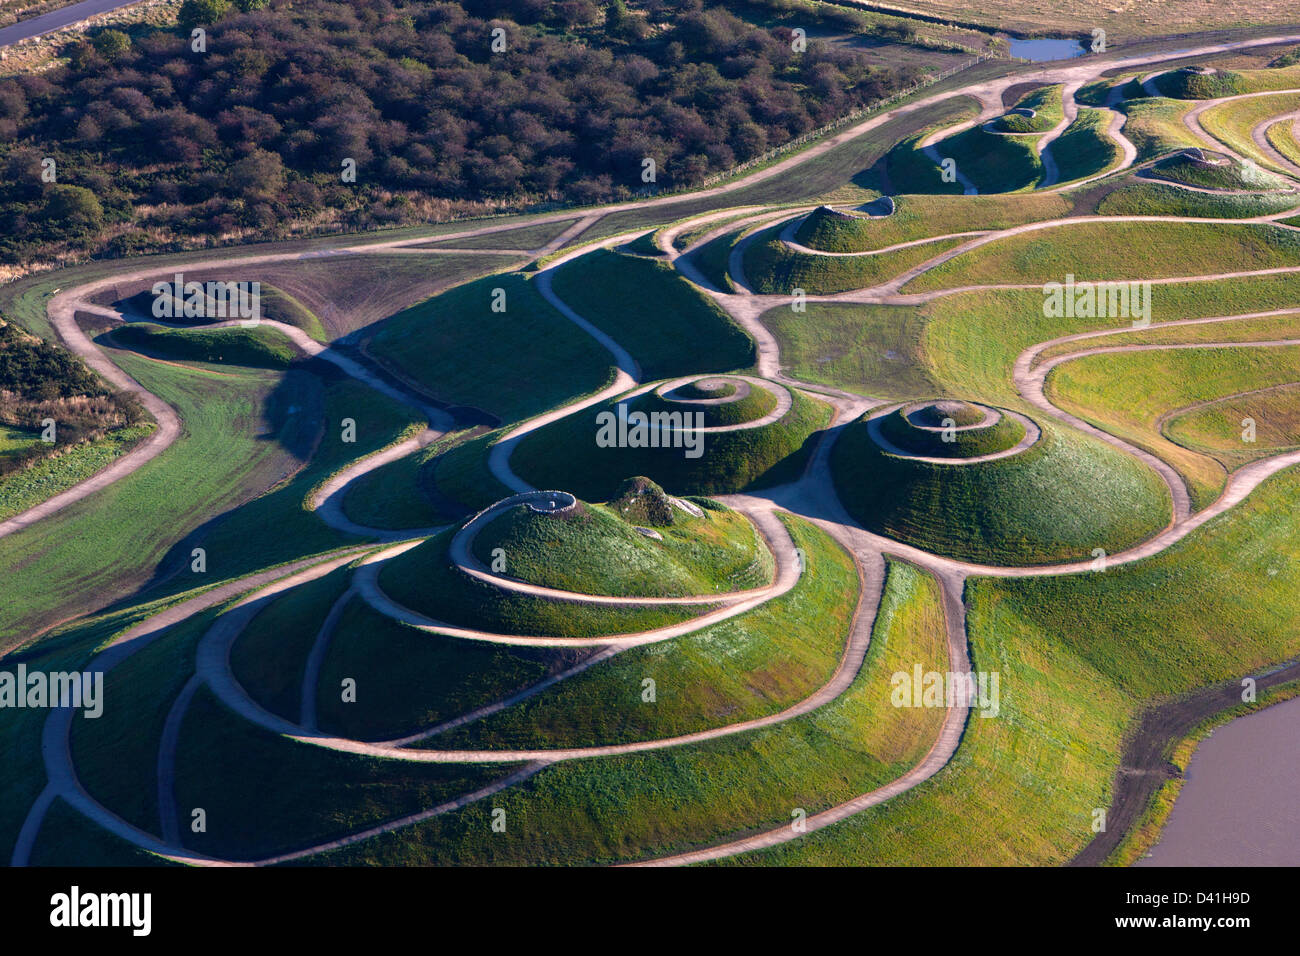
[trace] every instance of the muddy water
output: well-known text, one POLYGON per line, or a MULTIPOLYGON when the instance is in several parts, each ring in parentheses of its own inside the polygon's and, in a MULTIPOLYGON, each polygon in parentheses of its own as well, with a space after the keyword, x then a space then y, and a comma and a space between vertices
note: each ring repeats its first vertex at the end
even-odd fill
POLYGON ((1023 58, 1036 62, 1043 62, 1071 58, 1083 55, 1086 51, 1082 44, 1073 39, 1010 39, 1010 56, 1023 58))
POLYGON ((1300 697, 1236 720, 1221 727, 1199 745, 1188 768, 1186 780, 1160 840, 1140 866, 1300 865, 1300 697))

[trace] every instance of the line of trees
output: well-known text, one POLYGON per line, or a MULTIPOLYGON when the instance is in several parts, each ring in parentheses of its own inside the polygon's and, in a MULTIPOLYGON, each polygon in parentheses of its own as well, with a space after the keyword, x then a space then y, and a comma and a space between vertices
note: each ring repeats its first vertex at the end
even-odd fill
POLYGON ((0 81, 0 258, 20 262, 58 248, 127 253, 201 237, 216 239, 253 231, 280 236, 293 226, 364 226, 431 218, 458 202, 517 204, 549 200, 590 204, 644 190, 644 159, 655 160, 654 189, 690 185, 915 81, 917 72, 874 67, 860 51, 810 39, 801 53, 789 26, 759 28, 717 3, 595 0, 351 0, 185 0, 178 28, 138 34, 109 30, 71 47, 66 67, 0 81), (57 180, 41 178, 45 159, 56 160, 57 180), (355 182, 346 177, 345 159, 355 163, 355 182))

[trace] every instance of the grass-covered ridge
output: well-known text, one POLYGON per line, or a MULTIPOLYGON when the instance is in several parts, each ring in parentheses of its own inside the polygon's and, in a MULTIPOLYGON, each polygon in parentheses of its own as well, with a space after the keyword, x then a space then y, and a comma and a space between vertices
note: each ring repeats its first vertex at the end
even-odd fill
POLYGON ((1057 183, 1066 183, 1097 175, 1119 164, 1123 151, 1107 132, 1111 120, 1108 112, 1096 109, 1080 108, 1076 118, 1048 148, 1057 166, 1057 183))
POLYGON ((1174 414, 1165 420, 1164 434, 1182 446, 1214 457, 1230 470, 1260 457, 1274 455, 1300 446, 1300 384, 1286 384, 1254 390, 1247 394, 1225 398, 1201 407, 1174 414))
POLYGON ((1254 142, 1252 132, 1255 127, 1275 116, 1292 112, 1300 108, 1300 93, 1286 93, 1231 100, 1209 108, 1200 117, 1201 125, 1210 135, 1233 151, 1265 168, 1289 174, 1288 170, 1278 164, 1254 142))
POLYGON ((928 237, 977 230, 998 230, 1028 222, 1044 220, 1068 215, 1072 204, 1060 194, 1039 193, 1013 196, 993 195, 965 196, 923 195, 903 195, 894 197, 895 210, 887 216, 833 216, 817 210, 809 214, 796 231, 795 240, 810 248, 830 252, 863 252, 928 237))
MULTIPOLYGON (((991 133, 979 125, 934 143, 934 147, 941 159, 954 159, 958 171, 971 181, 980 194, 1016 192, 1030 188, 1040 180, 1042 172, 1041 160, 1035 149, 1035 138, 991 133)), ((900 144, 899 149, 906 148, 905 144, 900 144)))
POLYGON ((1243 503, 1155 557, 1098 574, 975 580, 968 587, 970 639, 974 666, 1001 673, 1003 715, 996 719, 972 719, 955 759, 933 779, 894 800, 779 848, 733 859, 741 865, 927 864, 936 865, 1053 865, 1069 861, 1092 839, 1091 808, 1108 806, 1124 734, 1145 704, 1250 672, 1298 653, 1296 593, 1300 592, 1300 529, 1291 503, 1300 491, 1300 476, 1292 469, 1268 480, 1243 503))
MULTIPOLYGON (((593 863, 640 859, 728 840, 790 823, 792 806, 814 813, 892 780, 915 764, 932 745, 942 714, 935 708, 893 708, 889 700, 891 674, 921 664, 924 669, 943 669, 946 659, 943 616, 935 580, 903 563, 890 563, 882 606, 863 667, 842 697, 808 715, 772 727, 699 745, 618 757, 560 763, 491 801, 521 825, 510 840, 495 839, 490 830, 491 805, 479 804, 397 834, 367 842, 314 861, 322 864, 474 862, 488 864, 593 863)), ((664 706, 671 681, 660 681, 659 707, 664 706)), ((674 659, 671 655, 655 665, 660 669, 674 659)))
POLYGON ((1243 219, 1283 212, 1300 204, 1300 195, 1288 193, 1230 193, 1216 194, 1198 190, 1188 190, 1169 183, 1137 179, 1108 193, 1097 205, 1098 215, 1133 216, 1185 216, 1199 218, 1243 219))
POLYGON ((150 355, 178 361, 277 369, 288 367, 298 355, 296 348, 280 330, 269 326, 210 329, 176 329, 140 322, 115 327, 110 334, 112 343, 150 355))
POLYGON ((342 611, 323 660, 317 687, 317 724, 327 732, 363 740, 388 740, 414 734, 500 700, 565 668, 593 653, 593 649, 515 647, 436 635, 405 625, 376 611, 354 596, 342 611), (341 691, 344 680, 354 681, 355 699, 344 700, 341 691))
MULTIPOLYGON (((1162 431, 1165 414, 1189 406, 1268 386, 1292 383, 1300 378, 1300 346, 1162 350, 1088 356, 1061 364, 1049 374, 1047 388, 1052 400, 1068 410, 1168 461, 1187 480, 1194 504, 1202 507, 1216 497, 1226 481, 1226 464, 1215 456, 1194 451, 1170 440, 1162 431)), ((1241 424, 1237 419, 1237 453, 1231 460, 1241 463, 1266 452, 1240 440, 1241 424)), ((1290 427, 1280 422, 1283 433, 1290 427)))
POLYGON ((1018 100, 1012 110, 994 120, 991 124, 994 130, 1004 133, 1015 134, 1043 133, 1052 129, 1063 119, 1062 96, 1062 85, 1050 85, 1031 91, 1018 100), (1028 110, 1034 115, 1027 115, 1016 110, 1028 110))
POLYGON ((1283 188, 1285 185, 1281 179, 1250 164, 1244 164, 1230 156, 1200 152, 1200 156, 1189 150, 1161 160, 1150 167, 1148 175, 1171 182, 1211 189, 1259 191, 1283 188))

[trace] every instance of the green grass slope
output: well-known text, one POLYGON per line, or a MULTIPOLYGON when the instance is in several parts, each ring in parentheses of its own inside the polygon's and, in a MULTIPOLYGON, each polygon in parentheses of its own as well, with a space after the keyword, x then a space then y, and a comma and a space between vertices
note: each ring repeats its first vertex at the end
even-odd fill
POLYGON ((366 348, 371 355, 412 379, 445 403, 477 407, 507 422, 525 418, 603 387, 612 379, 612 356, 593 338, 563 316, 541 297, 531 280, 516 274, 490 276, 452 289, 401 312, 385 322, 366 348), (493 301, 503 301, 505 311, 493 311, 493 301), (504 291, 504 300, 496 298, 495 289, 504 291))
POLYGON ((1101 110, 1080 108, 1076 118, 1048 148, 1058 167, 1058 183, 1067 183, 1095 175, 1111 168, 1119 163, 1122 157, 1122 151, 1118 145, 1106 132, 1110 122, 1110 113, 1101 110))
POLYGON ((892 707, 889 701, 890 675, 919 663, 926 669, 944 668, 943 617, 934 580, 906 565, 891 562, 881 608, 864 665, 843 696, 815 712, 777 726, 700 745, 606 759, 560 763, 494 799, 491 804, 506 811, 507 835, 491 833, 491 807, 482 804, 315 860, 317 864, 474 863, 490 864, 605 863, 688 849, 790 824, 795 807, 814 813, 887 782, 915 764, 931 746, 942 715, 937 709, 892 707))
POLYGON ((1011 196, 991 195, 970 196, 904 195, 895 197, 895 211, 887 216, 874 217, 860 216, 848 217, 832 216, 815 209, 796 230, 795 238, 801 244, 817 250, 831 252, 863 252, 928 237, 984 229, 995 230, 1068 215, 1072 204, 1059 194, 1043 193, 1011 196))
POLYGON ((830 678, 841 656, 858 591, 855 568, 849 555, 824 533, 800 519, 784 520, 796 545, 804 550, 806 571, 791 591, 742 615, 670 641, 626 651, 515 706, 420 744, 427 747, 464 747, 481 748, 587 746, 659 738, 693 732, 774 713, 806 697, 830 678), (643 679, 654 680, 654 701, 643 699, 643 679))
MULTIPOLYGON (((512 647, 435 635, 415 629, 376 612, 359 599, 353 598, 343 611, 322 663, 317 696, 318 725, 325 731, 353 739, 380 740, 410 735, 504 698, 586 657, 593 649, 512 647), (342 681, 354 681, 355 697, 343 700, 342 681)), ((443 736, 434 736, 428 745, 439 746, 443 736)))
POLYGON ((666 263, 598 248, 559 267, 554 276, 553 289, 564 302, 623 346, 640 365, 645 380, 702 372, 719 372, 748 368, 755 362, 756 352, 752 341, 714 302, 681 277, 666 263))
POLYGON ((873 396, 902 399, 936 392, 921 345, 925 322, 916 308, 899 306, 829 303, 808 303, 805 313, 797 313, 785 305, 764 313, 760 319, 778 340, 782 361, 789 374, 800 381, 825 384, 873 396))

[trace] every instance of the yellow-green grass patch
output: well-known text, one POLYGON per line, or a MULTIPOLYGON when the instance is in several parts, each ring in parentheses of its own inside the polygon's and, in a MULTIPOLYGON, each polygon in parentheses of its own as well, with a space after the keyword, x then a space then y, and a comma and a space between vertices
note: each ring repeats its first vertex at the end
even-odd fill
POLYGON ((914 278, 903 287, 906 292, 932 291, 965 285, 1064 282, 1067 275, 1074 275, 1077 281, 1153 279, 1205 275, 1300 265, 1300 233, 1265 224, 1118 221, 1110 222, 1080 222, 999 238, 959 255, 914 278))
POLYGON ((1048 396, 1060 407, 1166 460, 1187 480, 1194 504, 1201 508, 1218 496, 1226 479, 1226 468, 1217 459, 1171 442, 1161 431, 1161 415, 1172 410, 1240 392, 1300 380, 1300 346, 1270 348, 1254 347, 1215 349, 1183 349, 1101 354, 1066 362, 1053 370, 1047 380, 1048 396))

